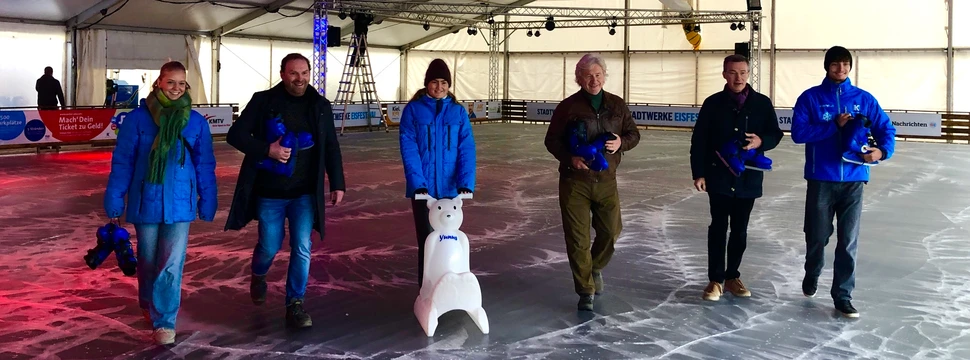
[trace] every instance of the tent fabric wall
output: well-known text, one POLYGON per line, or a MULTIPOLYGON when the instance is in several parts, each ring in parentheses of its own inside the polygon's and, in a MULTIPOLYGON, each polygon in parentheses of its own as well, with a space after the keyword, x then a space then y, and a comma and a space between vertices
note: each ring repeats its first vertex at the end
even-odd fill
MULTIPOLYGON (((946 37, 947 11, 943 0, 932 1, 840 0, 815 0, 811 1, 778 1, 777 20, 776 46, 780 48, 799 49, 824 49, 837 44, 851 49, 856 48, 881 49, 896 48, 946 48, 946 37)), ((955 22, 962 18, 954 16, 955 22)), ((957 3, 966 1, 956 0, 957 3)))
MULTIPOLYGON (((630 64, 630 95, 627 102, 663 104, 695 104, 695 54, 687 53, 647 53, 645 54, 632 54, 630 64)), ((622 60, 619 64, 622 71, 622 60)))
POLYGON ((220 55, 221 68, 219 93, 219 98, 222 103, 239 103, 242 111, 255 92, 266 90, 271 87, 271 72, 272 66, 268 40, 257 40, 223 37, 220 55))
MULTIPOLYGON (((16 23, 0 22, 0 49, 4 49, 7 54, 0 63, 0 107, 15 106, 36 106, 37 95, 35 89, 36 80, 43 75, 44 66, 51 66, 54 70, 54 77, 60 81, 66 96, 65 47, 66 37, 64 27, 16 23), (22 52, 18 50, 27 50, 22 52)), ((65 100, 71 104, 70 99, 65 100)))
MULTIPOLYGON (((454 70, 455 74, 453 89, 455 96, 460 100, 487 100, 489 93, 489 55, 480 53, 458 53, 458 57, 457 65, 454 70)), ((499 76, 498 81, 499 97, 501 95, 504 83, 504 65, 500 59, 499 66, 499 76)))
MULTIPOLYGON (((853 53, 855 71, 857 75, 855 84, 873 95, 884 109, 903 110, 922 110, 933 111, 946 109, 946 56, 942 51, 933 53, 917 52, 866 52, 858 51, 853 53)), ((825 55, 819 54, 820 59, 825 55)))
POLYGON ((956 52, 954 60, 954 69, 953 80, 954 84, 953 99, 953 111, 966 112, 970 112, 970 50, 964 50, 956 52))
POLYGON ((553 56, 526 54, 510 54, 509 69, 509 98, 513 99, 558 101, 563 99, 565 95, 563 86, 565 79, 564 72, 566 65, 563 56, 553 56))
POLYGON ((110 69, 157 69, 170 59, 174 61, 187 62, 186 41, 183 35, 159 34, 107 30, 106 35, 106 66, 110 69))
MULTIPOLYGON (((250 99, 253 93, 271 88, 280 82, 280 68, 282 59, 289 53, 299 53, 312 60, 313 55, 312 43, 275 40, 260 40, 226 37, 222 39, 221 61, 222 71, 220 78, 220 101, 224 103, 238 103, 242 109, 250 99)), ((379 97, 382 102, 398 101, 398 86, 400 74, 399 51, 379 48, 369 48, 370 58, 379 97)), ((327 76, 325 96, 333 102, 336 98, 340 79, 343 72, 347 54, 347 47, 328 48, 327 59, 327 76)), ((353 98, 354 102, 360 100, 360 90, 358 85, 353 98)))
POLYGON ((953 17, 954 21, 953 38, 953 47, 970 47, 970 24, 965 20, 970 18, 970 2, 963 0, 953 0, 953 17))
POLYGON ((106 30, 90 29, 78 30, 78 63, 83 65, 78 66, 78 79, 75 105, 82 106, 99 106, 104 104, 105 100, 107 61, 107 34, 106 30))
POLYGON ((201 69, 200 58, 201 38, 198 36, 185 35, 184 38, 185 43, 187 60, 185 64, 187 71, 187 81, 190 85, 192 89, 190 92, 192 97, 193 102, 197 104, 208 103, 207 96, 208 93, 204 84, 203 78, 206 77, 201 69))

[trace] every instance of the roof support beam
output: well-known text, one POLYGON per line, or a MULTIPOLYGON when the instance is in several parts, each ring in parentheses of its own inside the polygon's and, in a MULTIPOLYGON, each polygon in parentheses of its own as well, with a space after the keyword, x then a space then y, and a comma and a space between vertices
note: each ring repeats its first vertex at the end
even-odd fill
MULTIPOLYGON (((354 30, 354 24, 352 23, 347 25, 340 29, 341 39, 349 38, 352 34, 354 30)), ((373 23, 378 24, 389 18, 386 16, 375 16, 373 23)), ((407 4, 403 10, 407 10, 417 5, 414 4, 407 4)), ((427 2, 431 0, 416 0, 422 2, 427 2)), ((340 11, 339 7, 338 9, 333 9, 336 11, 340 11)))
MULTIPOLYGON (((410 43, 404 45, 399 48, 403 51, 411 49, 449 34, 457 31, 467 26, 464 25, 455 25, 434 33, 430 35, 410 43)), ((492 15, 500 15, 505 13, 514 8, 521 7, 533 2, 535 0, 520 0, 510 4, 496 7, 496 11, 492 15)), ((475 18, 475 20, 486 20, 490 15, 482 15, 475 18)))
POLYGON ((277 0, 262 8, 254 10, 242 16, 232 20, 220 27, 212 31, 212 36, 215 37, 223 36, 239 30, 244 25, 270 12, 276 12, 281 8, 295 1, 296 0, 277 0))
POLYGON ((74 28, 98 15, 103 9, 107 9, 112 7, 124 0, 103 0, 68 20, 66 24, 68 28, 74 28))

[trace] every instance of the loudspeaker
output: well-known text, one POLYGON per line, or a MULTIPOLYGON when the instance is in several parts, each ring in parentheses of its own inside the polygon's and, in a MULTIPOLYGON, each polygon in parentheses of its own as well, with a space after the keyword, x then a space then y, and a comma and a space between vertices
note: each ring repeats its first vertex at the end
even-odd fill
POLYGON ((735 43, 735 54, 744 56, 746 59, 750 59, 750 46, 749 42, 737 42, 739 43, 735 43))
POLYGON ((747 5, 748 11, 752 11, 756 10, 758 11, 762 10, 761 0, 747 0, 747 5))
POLYGON ((341 31, 340 27, 328 26, 327 33, 327 47, 340 47, 341 31))

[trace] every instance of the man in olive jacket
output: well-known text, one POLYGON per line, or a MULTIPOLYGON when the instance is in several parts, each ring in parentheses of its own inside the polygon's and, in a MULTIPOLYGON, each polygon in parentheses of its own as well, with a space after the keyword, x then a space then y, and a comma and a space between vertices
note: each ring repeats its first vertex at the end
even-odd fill
POLYGON ((752 169, 744 169, 738 177, 733 174, 716 153, 726 143, 743 136, 747 143, 744 149, 753 149, 761 153, 775 148, 784 135, 778 125, 777 116, 769 98, 755 91, 747 84, 749 67, 748 60, 739 54, 725 57, 723 75, 727 82, 723 91, 714 94, 706 99, 702 106, 691 137, 690 160, 695 189, 709 194, 712 221, 708 230, 709 282, 704 291, 703 300, 717 301, 725 290, 739 297, 749 297, 751 293, 740 280, 739 268, 746 245, 746 229, 755 199, 762 196, 763 172, 752 169), (730 218, 730 240, 726 237, 730 218), (727 251, 727 264, 725 269, 725 246, 727 251))
POLYGON ((603 90, 607 74, 605 61, 597 55, 587 54, 576 64, 576 81, 582 89, 561 102, 554 111, 545 139, 546 149, 560 161, 559 198, 568 257, 573 276, 575 291, 580 297, 578 309, 592 312, 594 296, 603 292, 602 270, 607 266, 614 252, 614 245, 622 229, 619 194, 617 189, 616 170, 620 162, 622 153, 635 147, 640 139, 639 131, 624 100, 603 90), (569 147, 570 130, 578 122, 585 126, 587 139, 591 141, 604 134, 612 134, 614 138, 605 143, 605 149, 600 149, 609 164, 603 171, 592 171, 582 158, 573 154, 569 147), (591 244, 589 231, 591 224, 597 234, 591 244))
POLYGON ((308 84, 310 76, 310 61, 299 54, 288 54, 281 62, 281 83, 270 89, 254 94, 239 118, 231 127, 227 136, 227 142, 245 154, 225 229, 238 231, 254 219, 259 222, 258 241, 254 250, 250 289, 252 300, 257 306, 265 302, 267 289, 266 276, 277 252, 281 249, 284 233, 284 220, 288 220, 291 252, 286 285, 286 324, 291 327, 308 327, 312 325, 311 319, 302 306, 308 280, 310 261, 310 238, 312 230, 317 230, 322 240, 324 236, 326 193, 324 186, 325 175, 329 178, 331 198, 330 203, 335 205, 341 202, 345 188, 341 154, 335 131, 331 103, 308 84), (302 150, 282 147, 279 140, 271 143, 266 137, 267 121, 280 115, 288 132, 310 132, 314 145, 302 150), (257 164, 266 158, 285 163, 291 161, 295 162, 292 175, 284 175, 257 168, 257 164))

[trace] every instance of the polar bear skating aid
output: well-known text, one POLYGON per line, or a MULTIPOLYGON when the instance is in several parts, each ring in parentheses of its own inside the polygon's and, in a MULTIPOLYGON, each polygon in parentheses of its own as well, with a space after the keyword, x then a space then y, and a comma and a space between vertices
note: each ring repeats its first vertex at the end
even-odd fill
POLYGON ((419 295, 414 304, 415 315, 428 336, 433 336, 438 323, 439 316, 452 310, 465 310, 484 334, 488 334, 489 330, 487 315, 482 306, 482 296, 480 286, 476 276, 470 272, 469 257, 469 244, 467 236, 459 229, 463 220, 462 199, 472 199, 472 194, 461 194, 453 199, 435 199, 425 194, 415 195, 416 200, 426 200, 429 211, 429 220, 434 230, 426 239, 424 251, 424 268, 423 281, 419 295))

